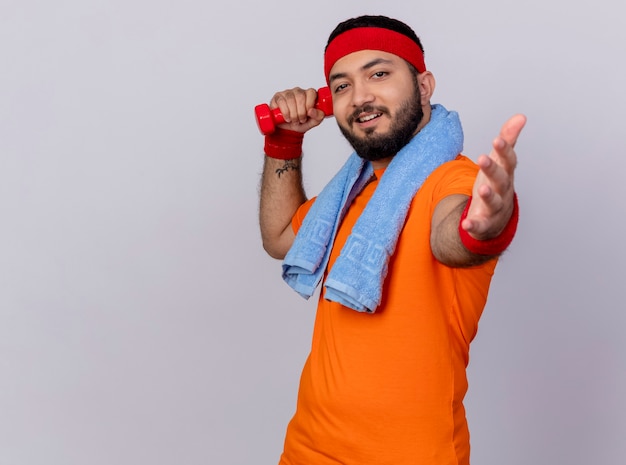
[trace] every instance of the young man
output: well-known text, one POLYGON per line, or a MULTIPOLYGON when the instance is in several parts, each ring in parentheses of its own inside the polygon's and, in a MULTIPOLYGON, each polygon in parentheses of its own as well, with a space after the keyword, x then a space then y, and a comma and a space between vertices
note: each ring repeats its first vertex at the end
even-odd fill
POLYGON ((295 88, 274 94, 269 106, 280 109, 286 122, 265 139, 265 169, 261 180, 260 225, 264 248, 274 258, 283 259, 283 276, 287 283, 306 298, 322 283, 310 353, 302 372, 296 412, 288 426, 280 465, 382 464, 469 464, 469 434, 462 401, 467 389, 466 369, 470 343, 475 336, 498 256, 509 246, 516 229, 518 214, 513 178, 516 164, 515 143, 525 123, 524 115, 516 115, 504 124, 489 155, 480 155, 476 164, 461 154, 463 137, 457 114, 430 102, 436 84, 433 75, 425 66, 421 41, 406 23, 382 16, 364 16, 343 21, 331 34, 325 51, 325 75, 332 94, 333 112, 340 129, 356 151, 317 197, 307 201, 301 181, 301 146, 304 133, 323 122, 324 112, 315 108, 316 90, 295 88))

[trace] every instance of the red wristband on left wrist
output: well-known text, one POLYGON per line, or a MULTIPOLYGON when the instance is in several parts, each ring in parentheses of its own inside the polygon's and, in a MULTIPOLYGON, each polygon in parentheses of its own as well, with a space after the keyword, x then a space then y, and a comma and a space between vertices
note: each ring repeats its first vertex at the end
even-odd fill
POLYGON ((519 209, 517 195, 518 194, 514 193, 513 204, 513 211, 509 220, 503 231, 497 237, 486 240, 479 240, 472 237, 461 225, 462 221, 466 218, 472 198, 469 199, 460 219, 458 228, 461 241, 467 250, 473 253, 481 255, 493 256, 501 254, 511 243, 515 235, 517 228, 519 216, 519 209))

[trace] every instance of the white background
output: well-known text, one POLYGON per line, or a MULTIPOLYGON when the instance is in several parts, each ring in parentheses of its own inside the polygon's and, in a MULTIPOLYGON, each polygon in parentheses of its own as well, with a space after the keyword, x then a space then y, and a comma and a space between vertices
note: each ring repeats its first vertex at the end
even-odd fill
MULTIPOLYGON (((411 24, 425 44, 427 65, 438 80, 433 102, 459 112, 466 134, 465 153, 472 158, 488 150, 504 119, 520 111, 529 119, 518 145, 517 187, 521 204, 521 223, 516 241, 500 263, 471 357, 467 403, 475 465, 614 464, 626 460, 626 322, 624 292, 626 167, 624 136, 626 30, 618 1, 430 1, 213 2, 194 0, 0 0, 0 465, 218 464, 222 465, 275 464, 279 458, 286 424, 293 413, 299 376, 309 345, 315 302, 302 300, 280 279, 280 264, 263 253, 257 228, 258 188, 263 142, 253 118, 253 107, 283 88, 323 86, 322 51, 329 33, 339 21, 365 13, 391 15, 411 24)), ((309 194, 314 196, 351 152, 331 118, 306 137, 305 181, 309 194)))

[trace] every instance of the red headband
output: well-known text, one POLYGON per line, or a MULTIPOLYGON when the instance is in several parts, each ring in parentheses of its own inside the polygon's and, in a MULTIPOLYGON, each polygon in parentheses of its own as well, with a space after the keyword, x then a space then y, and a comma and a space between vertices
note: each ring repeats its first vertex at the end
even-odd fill
POLYGON ((357 51, 366 50, 378 50, 394 54, 404 59, 415 67, 420 73, 426 71, 423 54, 418 44, 408 37, 401 33, 389 29, 376 27, 362 27, 349 30, 339 35, 331 41, 326 50, 324 58, 324 70, 327 82, 329 84, 329 79, 330 71, 335 63, 344 56, 357 51))

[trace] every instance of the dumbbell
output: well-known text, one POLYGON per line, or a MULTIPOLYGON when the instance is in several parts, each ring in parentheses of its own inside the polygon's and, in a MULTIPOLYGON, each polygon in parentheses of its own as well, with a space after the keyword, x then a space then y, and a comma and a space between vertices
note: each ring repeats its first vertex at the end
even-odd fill
MULTIPOLYGON (((255 113, 258 126, 262 134, 267 135, 273 133, 277 125, 286 122, 279 108, 270 109, 269 104, 260 104, 255 107, 255 113)), ((326 116, 331 116, 333 113, 331 93, 329 87, 323 87, 317 90, 317 100, 314 107, 323 111, 326 116)))

